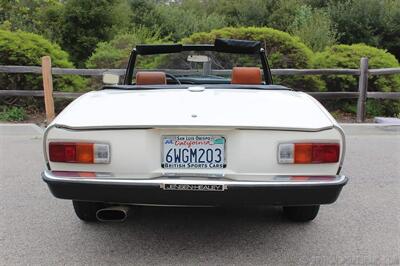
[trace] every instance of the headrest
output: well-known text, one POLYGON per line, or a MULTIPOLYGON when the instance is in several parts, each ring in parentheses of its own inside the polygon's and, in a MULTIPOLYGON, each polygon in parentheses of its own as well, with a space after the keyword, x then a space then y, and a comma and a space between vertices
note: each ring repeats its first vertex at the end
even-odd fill
POLYGON ((262 79, 260 69, 257 67, 235 67, 232 69, 232 73, 231 84, 256 84, 258 85, 262 83, 262 79))
POLYGON ((150 72, 140 71, 136 73, 136 85, 162 85, 166 84, 166 74, 163 72, 150 72))

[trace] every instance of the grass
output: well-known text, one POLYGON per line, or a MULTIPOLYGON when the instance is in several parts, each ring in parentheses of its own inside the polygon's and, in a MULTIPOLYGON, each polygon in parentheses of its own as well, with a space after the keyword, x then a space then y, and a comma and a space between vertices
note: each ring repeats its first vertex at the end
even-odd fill
POLYGON ((21 107, 14 107, 0 106, 0 121, 5 121, 16 122, 25 120, 27 117, 26 111, 21 107))

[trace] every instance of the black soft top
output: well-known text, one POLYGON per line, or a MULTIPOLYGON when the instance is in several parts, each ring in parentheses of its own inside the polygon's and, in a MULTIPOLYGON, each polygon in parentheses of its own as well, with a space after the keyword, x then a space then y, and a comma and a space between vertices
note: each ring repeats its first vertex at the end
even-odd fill
POLYGON ((175 53, 179 53, 185 51, 214 51, 227 53, 248 54, 256 54, 260 52, 261 46, 261 42, 257 41, 240 40, 224 39, 216 38, 214 44, 184 44, 186 45, 178 44, 167 44, 145 45, 136 45, 136 51, 138 55, 149 55, 158 54, 175 53))

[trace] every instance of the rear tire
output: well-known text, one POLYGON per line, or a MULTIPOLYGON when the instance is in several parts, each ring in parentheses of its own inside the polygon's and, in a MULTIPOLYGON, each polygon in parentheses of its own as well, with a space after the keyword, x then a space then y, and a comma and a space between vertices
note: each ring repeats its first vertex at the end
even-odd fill
POLYGON ((317 215, 319 211, 320 205, 314 205, 310 206, 289 206, 283 207, 284 216, 285 216, 292 221, 299 222, 307 222, 313 220, 317 215))
POLYGON ((74 210, 79 219, 86 222, 94 222, 98 221, 96 217, 96 213, 99 209, 104 208, 104 204, 96 202, 75 201, 74 199, 73 204, 74 210))

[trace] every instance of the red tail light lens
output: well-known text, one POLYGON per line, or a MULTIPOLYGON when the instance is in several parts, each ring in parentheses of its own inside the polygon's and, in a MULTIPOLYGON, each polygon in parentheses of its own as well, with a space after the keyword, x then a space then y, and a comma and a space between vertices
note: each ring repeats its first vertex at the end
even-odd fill
POLYGON ((76 144, 70 143, 50 143, 49 146, 49 155, 50 161, 57 162, 75 162, 76 160, 76 144))
POLYGON ((339 144, 313 144, 312 151, 312 162, 315 163, 331 163, 338 162, 339 158, 340 151, 340 147, 339 144))
POLYGON ((98 163, 109 163, 109 144, 80 143, 60 142, 50 142, 49 145, 49 160, 53 162, 76 163, 83 163, 87 164, 98 163))
POLYGON ((286 164, 306 164, 329 163, 334 163, 339 161, 340 153, 340 144, 336 143, 287 143, 283 144, 280 144, 278 148, 278 162, 286 164))

